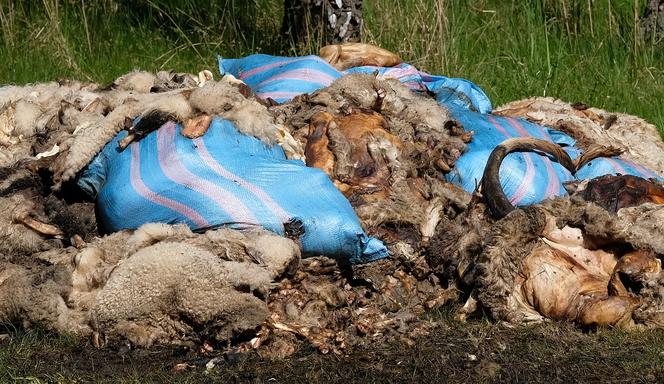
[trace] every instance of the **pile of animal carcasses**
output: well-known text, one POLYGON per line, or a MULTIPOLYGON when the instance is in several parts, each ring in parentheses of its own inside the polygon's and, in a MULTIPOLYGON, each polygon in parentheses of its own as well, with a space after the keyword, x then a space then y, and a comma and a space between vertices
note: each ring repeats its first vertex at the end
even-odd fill
MULTIPOLYGON (((458 313, 461 320, 481 306, 496 320, 517 323, 550 319, 571 320, 583 326, 664 327, 664 276, 660 270, 664 244, 664 190, 657 182, 628 176, 608 176, 570 186, 573 195, 518 210, 511 206, 497 180, 501 160, 512 150, 539 150, 552 153, 564 164, 575 165, 550 145, 526 138, 508 141, 494 150, 479 190, 472 195, 443 180, 473 137, 431 98, 413 93, 397 81, 356 74, 343 77, 328 87, 277 106, 258 100, 244 83, 228 76, 216 83, 208 70, 194 76, 188 74, 131 72, 108 86, 67 81, 0 88, 0 321, 40 326, 89 338, 96 347, 127 340, 141 348, 157 344, 196 345, 210 343, 257 351, 265 357, 290 356, 306 340, 323 352, 341 353, 357 345, 396 339, 409 345, 435 325, 424 313, 461 297, 471 297, 458 313), (195 234, 186 225, 147 224, 137 229, 104 234, 96 220, 94 202, 82 198, 71 181, 120 130, 131 131, 119 146, 127 147, 171 119, 183 123, 183 134, 192 138, 204 135, 214 114, 231 121, 241 132, 282 147, 287 156, 323 170, 348 199, 368 234, 384 241, 391 256, 372 263, 349 266, 324 255, 302 259, 297 241, 262 230, 238 231, 220 227, 195 234)), ((662 173, 664 153, 656 131, 643 122, 645 137, 636 140, 625 126, 636 118, 545 100, 500 108, 500 113, 524 116, 565 130, 585 145, 600 144, 623 145, 632 159, 662 173)))

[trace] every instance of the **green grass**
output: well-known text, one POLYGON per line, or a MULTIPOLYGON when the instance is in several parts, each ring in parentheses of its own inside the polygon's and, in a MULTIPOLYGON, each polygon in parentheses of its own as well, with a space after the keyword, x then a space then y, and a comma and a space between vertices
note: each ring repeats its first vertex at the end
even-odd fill
MULTIPOLYGON (((405 60, 433 73, 470 79, 482 87, 496 105, 530 96, 553 96, 569 101, 581 101, 605 109, 638 115, 664 129, 664 47, 640 39, 638 20, 646 1, 588 0, 365 0, 365 40, 400 53, 405 60)), ((135 68, 149 70, 168 69, 196 72, 203 68, 216 69, 215 54, 235 57, 257 52, 276 54, 304 54, 317 52, 318 42, 297 46, 278 38, 283 9, 281 0, 221 0, 213 4, 200 0, 150 0, 142 2, 123 0, 106 0, 95 2, 44 0, 35 3, 10 0, 0 5, 0 23, 3 33, 0 49, 0 83, 22 83, 68 78, 77 78, 104 83, 135 68)))

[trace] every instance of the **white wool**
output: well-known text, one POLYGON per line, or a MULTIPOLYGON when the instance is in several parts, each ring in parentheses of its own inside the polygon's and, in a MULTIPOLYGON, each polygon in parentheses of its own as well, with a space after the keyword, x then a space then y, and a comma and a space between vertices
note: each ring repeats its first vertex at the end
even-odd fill
POLYGON ((192 109, 186 96, 186 95, 180 92, 174 93, 167 93, 155 94, 151 99, 147 100, 145 104, 142 108, 145 114, 149 113, 155 110, 163 111, 173 115, 176 120, 182 121, 192 116, 192 109))
POLYGON ((62 182, 69 180, 73 177, 94 158, 109 141, 124 128, 125 118, 134 118, 142 114, 155 110, 159 110, 172 114, 178 119, 185 119, 192 115, 192 110, 182 89, 165 93, 128 96, 126 100, 102 119, 86 127, 81 127, 76 133, 75 138, 60 172, 56 172, 57 182, 55 188, 59 188, 62 182))
POLYGON ((40 118, 44 111, 37 104, 23 100, 19 100, 15 106, 15 123, 14 134, 17 136, 21 135, 24 137, 32 137, 38 130, 37 121, 40 118))
POLYGON ((103 147, 107 143, 122 129, 126 117, 132 116, 136 116, 144 110, 138 102, 125 103, 111 112, 102 120, 86 128, 81 129, 74 137, 74 140, 65 160, 62 169, 57 170, 55 177, 57 181, 54 188, 58 189, 62 182, 68 181, 72 178, 84 167, 89 163, 92 159, 103 147))
POLYGON ((155 75, 151 73, 143 71, 136 70, 117 78, 114 82, 114 84, 118 89, 128 91, 134 91, 140 93, 148 93, 154 84, 156 79, 155 75))
POLYGON ((156 243, 170 237, 176 237, 183 239, 194 236, 193 232, 185 224, 171 225, 160 223, 148 223, 139 227, 127 240, 127 244, 131 250, 137 250, 156 243))
POLYGON ((280 140, 279 130, 267 108, 254 100, 245 98, 238 90, 226 81, 207 81, 205 85, 193 91, 190 97, 191 106, 196 110, 211 115, 218 115, 234 123, 240 132, 256 137, 268 144, 275 144, 280 140))

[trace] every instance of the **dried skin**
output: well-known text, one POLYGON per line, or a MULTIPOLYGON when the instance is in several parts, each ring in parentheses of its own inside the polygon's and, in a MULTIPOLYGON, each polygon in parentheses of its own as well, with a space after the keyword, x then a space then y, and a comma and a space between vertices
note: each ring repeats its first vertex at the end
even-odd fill
POLYGON ((318 55, 338 70, 342 71, 355 66, 372 66, 389 67, 397 65, 402 62, 401 58, 397 55, 389 51, 369 44, 355 43, 346 43, 335 45, 328 45, 321 48, 318 55))
POLYGON ((628 296, 632 293, 638 294, 640 289, 653 277, 662 272, 661 262, 656 256, 655 252, 644 250, 639 250, 628 253, 621 257, 614 267, 609 284, 609 293, 613 296, 628 296))
MULTIPOLYGON (((479 301, 495 318, 512 322, 541 321, 545 318, 573 321, 582 326, 595 326, 602 325, 633 328, 638 317, 635 311, 644 307, 643 288, 661 272, 661 262, 655 253, 647 250, 648 240, 655 246, 655 235, 638 232, 643 240, 637 242, 631 225, 641 226, 641 224, 618 224, 623 220, 594 205, 569 198, 553 201, 544 208, 531 208, 515 211, 489 227, 487 233, 474 239, 475 244, 468 249, 476 255, 465 256, 476 264, 469 280, 463 281, 477 289, 479 301), (614 221, 602 224, 603 219, 614 221)), ((648 317, 638 321, 646 324, 658 316, 657 310, 641 310, 638 314, 649 312, 648 317)), ((648 308, 662 308, 662 304, 650 299, 648 308)), ((452 242, 455 238, 464 239, 464 233, 452 233, 452 242)))
POLYGON ((335 185, 349 199, 366 231, 387 242, 398 243, 399 238, 407 243, 408 247, 399 246, 391 251, 417 254, 431 236, 438 221, 446 214, 454 214, 456 203, 445 209, 450 199, 458 202, 457 195, 463 195, 466 202, 468 194, 453 191, 454 187, 441 181, 444 172, 450 170, 465 148, 464 140, 468 141, 471 134, 450 118, 449 112, 433 100, 416 94, 396 81, 381 80, 371 75, 349 75, 341 78, 328 87, 295 99, 291 102, 271 109, 306 147, 307 164, 324 170, 332 179, 335 185))
POLYGON ((582 193, 585 200, 592 201, 607 210, 614 213, 623 208, 637 206, 645 203, 664 204, 664 188, 658 184, 638 177, 627 175, 618 176, 606 175, 594 179, 590 181, 582 193))
POLYGON ((349 157, 349 161, 354 167, 352 175, 344 175, 347 179, 347 183, 354 187, 366 188, 383 187, 387 186, 391 175, 391 169, 398 160, 403 146, 399 139, 386 131, 387 123, 380 114, 373 112, 353 111, 350 115, 337 117, 337 125, 341 133, 350 146, 350 154, 336 154, 337 158, 344 155, 349 157))
POLYGON ((309 126, 309 132, 305 149, 306 165, 310 167, 318 168, 324 171, 330 177, 334 178, 334 155, 329 148, 328 130, 337 128, 333 118, 329 113, 324 112, 320 112, 312 116, 309 126))

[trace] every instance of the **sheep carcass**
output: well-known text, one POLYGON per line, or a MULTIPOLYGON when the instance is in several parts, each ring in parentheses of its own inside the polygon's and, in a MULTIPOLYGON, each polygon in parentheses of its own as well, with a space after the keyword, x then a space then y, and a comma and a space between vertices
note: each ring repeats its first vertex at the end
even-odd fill
POLYGON ((128 340, 140 347, 154 344, 181 344, 204 339, 224 341, 239 333, 259 327, 269 314, 265 300, 274 279, 295 269, 299 260, 299 249, 291 240, 265 232, 242 233, 226 229, 213 230, 203 234, 194 234, 184 225, 146 224, 134 232, 119 232, 93 241, 80 250, 69 248, 38 253, 28 258, 3 263, 0 275, 0 321, 20 321, 26 324, 39 324, 49 329, 86 336, 94 336, 93 342, 128 340))
MULTIPOLYGON (((664 188, 649 181, 627 176, 607 176, 593 180, 573 197, 547 201, 538 206, 515 211, 500 187, 497 173, 503 156, 515 150, 539 150, 563 159, 561 163, 573 167, 563 151, 550 151, 552 145, 528 139, 512 139, 498 146, 490 158, 482 182, 482 191, 490 212, 501 220, 494 223, 480 215, 485 211, 480 203, 438 233, 430 248, 429 261, 457 274, 465 284, 475 287, 478 300, 495 318, 512 322, 540 321, 545 318, 574 321, 584 326, 605 325, 633 327, 641 312, 663 305, 655 299, 644 299, 643 287, 648 286, 661 272, 662 236, 659 224, 664 214, 664 207, 653 203, 661 203, 664 188)), ((471 297, 463 311, 472 311, 475 297, 471 297)))
POLYGON ((73 177, 122 129, 129 129, 130 133, 121 143, 121 149, 151 132, 170 120, 182 122, 184 126, 183 133, 189 137, 197 137, 203 135, 211 122, 211 116, 217 115, 234 123, 240 132, 257 137, 268 144, 280 144, 291 158, 300 158, 303 151, 284 129, 275 123, 273 118, 265 107, 253 98, 243 95, 239 87, 229 79, 217 82, 210 80, 200 87, 179 89, 155 94, 137 94, 127 99, 102 119, 82 129, 75 136, 67 154, 54 170, 55 176, 56 188, 73 177), (133 119, 138 117, 138 123, 134 126, 133 119))

